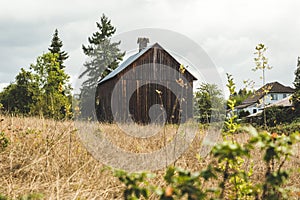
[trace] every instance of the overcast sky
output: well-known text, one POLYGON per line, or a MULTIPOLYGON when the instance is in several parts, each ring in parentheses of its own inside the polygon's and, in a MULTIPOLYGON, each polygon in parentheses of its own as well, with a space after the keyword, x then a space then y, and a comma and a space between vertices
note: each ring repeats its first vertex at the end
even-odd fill
MULTIPOLYGON (((258 43, 264 43, 268 48, 266 56, 269 58, 269 62, 273 69, 267 72, 266 78, 267 82, 278 81, 286 85, 292 86, 298 56, 300 56, 300 1, 249 0, 197 1, 187 0, 183 1, 167 0, 89 0, 85 1, 79 0, 62 1, 58 0, 14 0, 6 1, 2 0, 0 6, 0 88, 13 81, 21 67, 28 69, 30 64, 35 62, 37 57, 47 51, 55 29, 59 29, 59 36, 63 42, 63 50, 69 53, 69 58, 66 63, 66 70, 71 76, 72 83, 76 82, 76 78, 82 69, 82 65, 86 58, 82 52, 81 45, 87 43, 87 39, 96 29, 95 22, 99 21, 103 12, 117 29, 117 34, 143 28, 155 28, 172 30, 188 37, 200 45, 210 57, 225 81, 225 71, 233 74, 235 80, 240 88, 244 79, 250 79, 256 81, 256 87, 261 85, 260 72, 252 72, 255 47, 258 43)), ((158 42, 150 39, 151 43, 158 42)))

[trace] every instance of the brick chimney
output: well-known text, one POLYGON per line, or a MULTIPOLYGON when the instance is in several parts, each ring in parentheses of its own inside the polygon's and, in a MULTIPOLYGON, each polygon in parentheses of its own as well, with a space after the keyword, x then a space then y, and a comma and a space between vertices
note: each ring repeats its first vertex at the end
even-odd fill
POLYGON ((149 38, 142 37, 144 38, 141 37, 139 38, 138 38, 137 42, 139 45, 139 52, 146 48, 147 47, 147 43, 149 43, 149 38))

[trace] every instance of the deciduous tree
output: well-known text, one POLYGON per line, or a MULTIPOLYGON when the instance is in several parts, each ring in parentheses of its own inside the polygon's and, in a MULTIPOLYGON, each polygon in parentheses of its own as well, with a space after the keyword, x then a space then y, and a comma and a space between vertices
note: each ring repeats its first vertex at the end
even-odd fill
POLYGON ((21 114, 30 114, 31 109, 33 105, 37 102, 37 97, 39 88, 38 87, 36 83, 35 81, 34 83, 33 74, 29 71, 24 70, 26 69, 21 68, 21 70, 14 80, 16 81, 5 88, 4 88, 3 92, 0 93, 0 101, 3 106, 3 109, 8 112, 11 112, 21 114))
POLYGON ((70 111, 71 107, 70 98, 70 92, 71 88, 68 83, 69 79, 69 75, 65 73, 64 69, 61 69, 59 61, 59 54, 46 53, 38 57, 36 64, 32 64, 30 68, 32 71, 34 80, 39 87, 39 91, 38 100, 34 107, 32 108, 32 112, 36 114, 41 114, 44 116, 52 118, 61 119, 67 116, 70 111))
POLYGON ((209 123, 213 117, 215 121, 224 117, 222 112, 224 109, 224 99, 222 96, 222 91, 214 84, 202 83, 197 92, 196 91, 194 96, 195 100, 194 115, 200 123, 209 123))
MULTIPOLYGON (((268 63, 268 59, 265 55, 267 48, 264 44, 261 43, 257 45, 255 49, 256 50, 254 54, 255 54, 258 56, 254 58, 255 64, 256 65, 253 69, 253 71, 261 70, 262 72, 262 76, 261 78, 263 83, 263 87, 266 85, 265 80, 265 71, 268 70, 272 69, 272 68, 268 63)), ((267 118, 265 110, 265 97, 264 97, 262 102, 264 111, 264 123, 265 129, 267 126, 267 118)), ((267 94, 269 89, 267 88, 263 88, 263 90, 264 94, 267 94)))

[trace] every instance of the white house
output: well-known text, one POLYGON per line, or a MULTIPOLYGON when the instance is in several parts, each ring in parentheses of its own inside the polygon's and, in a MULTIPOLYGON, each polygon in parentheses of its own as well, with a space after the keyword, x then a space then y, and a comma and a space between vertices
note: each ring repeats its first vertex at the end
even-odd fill
MULTIPOLYGON (((262 87, 253 94, 248 97, 247 99, 242 102, 242 104, 236 107, 237 112, 239 112, 242 110, 247 111, 251 114, 254 114, 264 109, 264 108, 277 103, 282 101, 287 102, 290 96, 294 93, 294 89, 288 86, 285 86, 277 82, 271 82, 273 83, 269 83, 262 87)), ((292 104, 285 103, 284 105, 289 106, 292 104)))

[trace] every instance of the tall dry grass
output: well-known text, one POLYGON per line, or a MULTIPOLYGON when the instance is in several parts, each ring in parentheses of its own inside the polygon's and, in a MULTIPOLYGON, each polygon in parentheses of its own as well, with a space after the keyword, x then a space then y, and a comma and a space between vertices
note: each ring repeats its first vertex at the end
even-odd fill
MULTIPOLYGON (((0 194, 7 196, 13 199, 32 193, 40 193, 44 195, 44 199, 123 199, 122 192, 124 187, 113 174, 110 170, 105 170, 105 166, 100 163, 91 156, 86 150, 79 139, 73 121, 57 121, 45 119, 17 117, 0 116, 4 120, 0 122, 0 131, 4 132, 10 143, 8 147, 0 153, 0 194)), ((160 148, 163 144, 163 140, 152 138, 150 143, 146 139, 142 140, 134 139, 130 142, 128 136, 119 134, 118 129, 115 125, 102 124, 101 128, 106 130, 107 137, 123 148, 132 152, 149 151, 160 148)), ((192 171, 204 169, 211 160, 209 156, 204 159, 197 158, 203 137, 203 130, 199 129, 195 139, 187 152, 186 152, 176 161, 175 165, 184 168, 191 169, 192 171)), ((257 150, 253 151, 254 159, 248 161, 246 167, 253 165, 254 172, 253 181, 259 181, 263 179, 264 164, 261 160, 263 154, 257 150)), ((286 167, 300 167, 300 148, 298 144, 295 150, 296 154, 287 164, 286 167)), ((300 174, 294 171, 288 184, 296 190, 300 188, 300 174)), ((164 170, 154 172, 158 176, 152 180, 153 184, 160 185, 164 184, 163 178, 164 170)), ((250 138, 248 134, 240 134, 236 137, 241 143, 246 141, 250 138)), ((165 130, 170 136, 177 126, 168 126, 165 130)))

